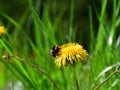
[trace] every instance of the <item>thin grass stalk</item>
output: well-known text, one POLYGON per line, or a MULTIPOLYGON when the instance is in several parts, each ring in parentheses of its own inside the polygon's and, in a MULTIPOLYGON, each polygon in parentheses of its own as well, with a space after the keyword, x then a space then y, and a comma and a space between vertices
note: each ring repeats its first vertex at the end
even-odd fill
POLYGON ((40 71, 50 79, 50 80, 53 84, 57 90, 59 90, 59 89, 56 83, 55 82, 47 72, 42 68, 41 67, 29 62, 25 62, 27 61, 22 58, 18 56, 11 56, 7 54, 2 57, 5 59, 7 59, 14 58, 18 60, 23 63, 25 63, 29 65, 34 68, 38 69, 40 71))
POLYGON ((26 63, 33 67, 34 68, 38 69, 40 71, 48 77, 51 81, 57 90, 59 90, 59 89, 56 83, 55 82, 47 72, 43 69, 41 67, 29 62, 27 62, 23 59, 17 56, 12 56, 15 58, 24 63, 26 63))
POLYGON ((120 66, 120 64, 115 70, 115 71, 110 74, 104 81, 96 86, 94 90, 97 90, 106 82, 113 76, 117 73, 120 73, 120 69, 119 71, 120 66))
POLYGON ((73 35, 73 23, 74 11, 74 0, 71 0, 70 13, 70 18, 69 25, 70 23, 69 30, 69 42, 71 42, 73 38, 72 33, 73 35))

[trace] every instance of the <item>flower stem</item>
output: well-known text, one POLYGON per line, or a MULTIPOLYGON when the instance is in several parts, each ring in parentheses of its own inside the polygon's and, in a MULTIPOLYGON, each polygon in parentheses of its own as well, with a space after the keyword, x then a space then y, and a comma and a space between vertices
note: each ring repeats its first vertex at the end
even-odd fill
POLYGON ((75 65, 73 65, 73 69, 74 75, 76 86, 76 90, 79 90, 79 86, 77 77, 75 69, 75 65))

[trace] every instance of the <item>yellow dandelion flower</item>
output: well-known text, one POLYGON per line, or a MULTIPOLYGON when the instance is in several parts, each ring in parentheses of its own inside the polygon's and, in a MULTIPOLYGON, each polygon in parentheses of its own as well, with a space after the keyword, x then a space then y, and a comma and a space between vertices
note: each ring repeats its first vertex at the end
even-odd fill
POLYGON ((71 63, 69 64, 75 64, 73 63, 79 62, 83 63, 87 62, 88 53, 87 52, 84 48, 83 50, 83 47, 77 43, 67 43, 69 44, 65 44, 61 46, 59 46, 57 45, 52 48, 51 50, 51 54, 54 58, 55 56, 55 62, 56 64, 59 68, 63 66, 64 68, 67 64, 71 63))
POLYGON ((4 26, 0 24, 0 36, 5 34, 6 30, 4 26))

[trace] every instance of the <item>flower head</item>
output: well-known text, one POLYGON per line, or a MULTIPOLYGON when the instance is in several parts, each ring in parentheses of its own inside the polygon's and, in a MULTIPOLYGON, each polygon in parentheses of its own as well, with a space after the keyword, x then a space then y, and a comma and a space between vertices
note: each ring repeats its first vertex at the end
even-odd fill
POLYGON ((55 62, 56 64, 59 68, 63 66, 64 67, 68 64, 73 64, 77 62, 86 63, 88 55, 87 51, 85 49, 84 50, 82 46, 77 43, 67 43, 69 44, 65 44, 61 46, 59 46, 57 45, 52 48, 51 53, 52 56, 55 57, 55 62))
POLYGON ((6 30, 4 26, 0 24, 0 36, 5 34, 6 30))

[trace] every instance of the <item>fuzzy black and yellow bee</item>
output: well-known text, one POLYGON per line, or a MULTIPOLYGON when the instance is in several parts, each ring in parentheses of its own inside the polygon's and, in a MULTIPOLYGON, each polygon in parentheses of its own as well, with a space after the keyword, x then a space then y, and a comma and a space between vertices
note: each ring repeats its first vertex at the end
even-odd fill
POLYGON ((50 52, 50 54, 54 57, 56 57, 58 55, 61 48, 60 46, 56 45, 54 46, 53 46, 50 52))

